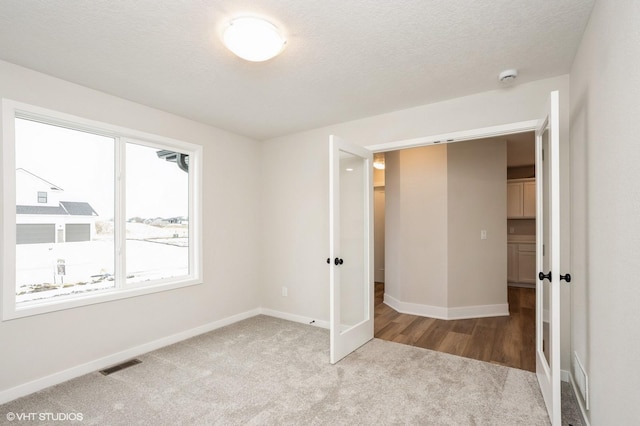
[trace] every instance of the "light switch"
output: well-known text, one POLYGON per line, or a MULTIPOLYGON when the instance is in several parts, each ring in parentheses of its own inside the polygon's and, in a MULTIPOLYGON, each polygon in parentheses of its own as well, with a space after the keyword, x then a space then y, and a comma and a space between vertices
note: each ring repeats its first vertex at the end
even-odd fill
POLYGON ((487 238, 487 231, 485 230, 481 230, 481 240, 486 240, 487 238))

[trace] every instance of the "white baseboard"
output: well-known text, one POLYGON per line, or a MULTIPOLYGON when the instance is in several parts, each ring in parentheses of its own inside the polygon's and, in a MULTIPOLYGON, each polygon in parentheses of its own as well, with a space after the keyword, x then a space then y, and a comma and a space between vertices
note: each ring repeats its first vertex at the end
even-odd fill
MULTIPOLYGON (((260 314, 327 329, 329 329, 329 322, 265 308, 258 308, 238 314, 140 345, 65 370, 4 390, 0 391, 0 405, 16 399, 89 373, 97 371, 117 364, 138 356, 181 341, 234 323, 260 314)), ((401 302, 385 294, 385 303, 400 312, 417 315, 445 319, 460 319, 474 317, 508 315, 508 305, 495 305, 475 306, 459 308, 446 308, 401 302)))
POLYGON ((329 329, 330 326, 328 321, 320 320, 293 314, 283 312, 265 308, 260 308, 260 313, 269 316, 282 319, 305 324, 315 326, 322 328, 329 329))
POLYGON ((447 319, 447 308, 428 305, 411 303, 407 302, 402 302, 395 298, 385 293, 383 302, 395 310, 401 313, 416 315, 441 319, 447 319))
POLYGON ((580 392, 574 380, 573 375, 569 372, 561 369, 561 377, 562 381, 569 382, 572 388, 572 390, 575 399, 578 403, 582 417, 582 422, 587 426, 591 426, 587 416, 586 412, 586 408, 580 396, 580 392))
POLYGON ((447 320, 475 318, 483 317, 508 316, 509 312, 508 304, 481 305, 449 308, 420 304, 404 302, 398 300, 388 294, 384 294, 384 303, 401 313, 416 315, 447 320))
POLYGON ((461 319, 487 317, 504 316, 509 316, 509 307, 507 303, 503 304, 481 305, 472 306, 458 307, 449 308, 448 319, 461 319))
POLYGON ((80 376, 112 366, 157 349, 237 322, 261 314, 261 308, 251 310, 181 332, 110 355, 49 375, 15 387, 0 391, 0 405, 5 403, 55 385, 62 383, 80 376))

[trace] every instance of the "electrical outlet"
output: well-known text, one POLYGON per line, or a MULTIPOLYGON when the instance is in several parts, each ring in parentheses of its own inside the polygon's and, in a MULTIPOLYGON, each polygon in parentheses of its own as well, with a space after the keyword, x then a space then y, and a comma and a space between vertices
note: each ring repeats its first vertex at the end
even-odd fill
POLYGON ((283 297, 287 297, 288 295, 288 291, 287 287, 284 287, 283 285, 282 290, 282 295, 283 297))
POLYGON ((481 240, 486 240, 487 238, 487 231, 485 230, 481 230, 481 240))

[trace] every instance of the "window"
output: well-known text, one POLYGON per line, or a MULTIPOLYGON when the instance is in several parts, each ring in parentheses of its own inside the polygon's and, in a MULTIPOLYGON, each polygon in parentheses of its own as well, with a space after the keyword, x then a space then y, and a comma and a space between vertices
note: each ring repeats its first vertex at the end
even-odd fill
POLYGON ((3 177, 5 190, 3 194, 3 249, 6 254, 3 258, 3 320, 201 283, 201 245, 198 232, 200 221, 200 146, 73 117, 3 99, 3 177), (37 202, 33 202, 33 191, 38 193, 37 202))

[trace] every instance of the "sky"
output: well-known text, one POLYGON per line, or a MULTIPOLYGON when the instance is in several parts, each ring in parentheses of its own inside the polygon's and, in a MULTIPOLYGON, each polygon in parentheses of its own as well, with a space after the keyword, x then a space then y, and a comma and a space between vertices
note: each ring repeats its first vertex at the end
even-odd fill
MULTIPOLYGON (((114 217, 115 172, 114 165, 115 140, 112 138, 64 128, 23 119, 16 119, 16 168, 22 168, 64 189, 61 201, 87 201, 97 211, 101 219, 107 220, 114 217)), ((127 143, 126 154, 126 218, 137 217, 146 218, 188 216, 188 175, 175 164, 158 158, 156 148, 127 143)))

